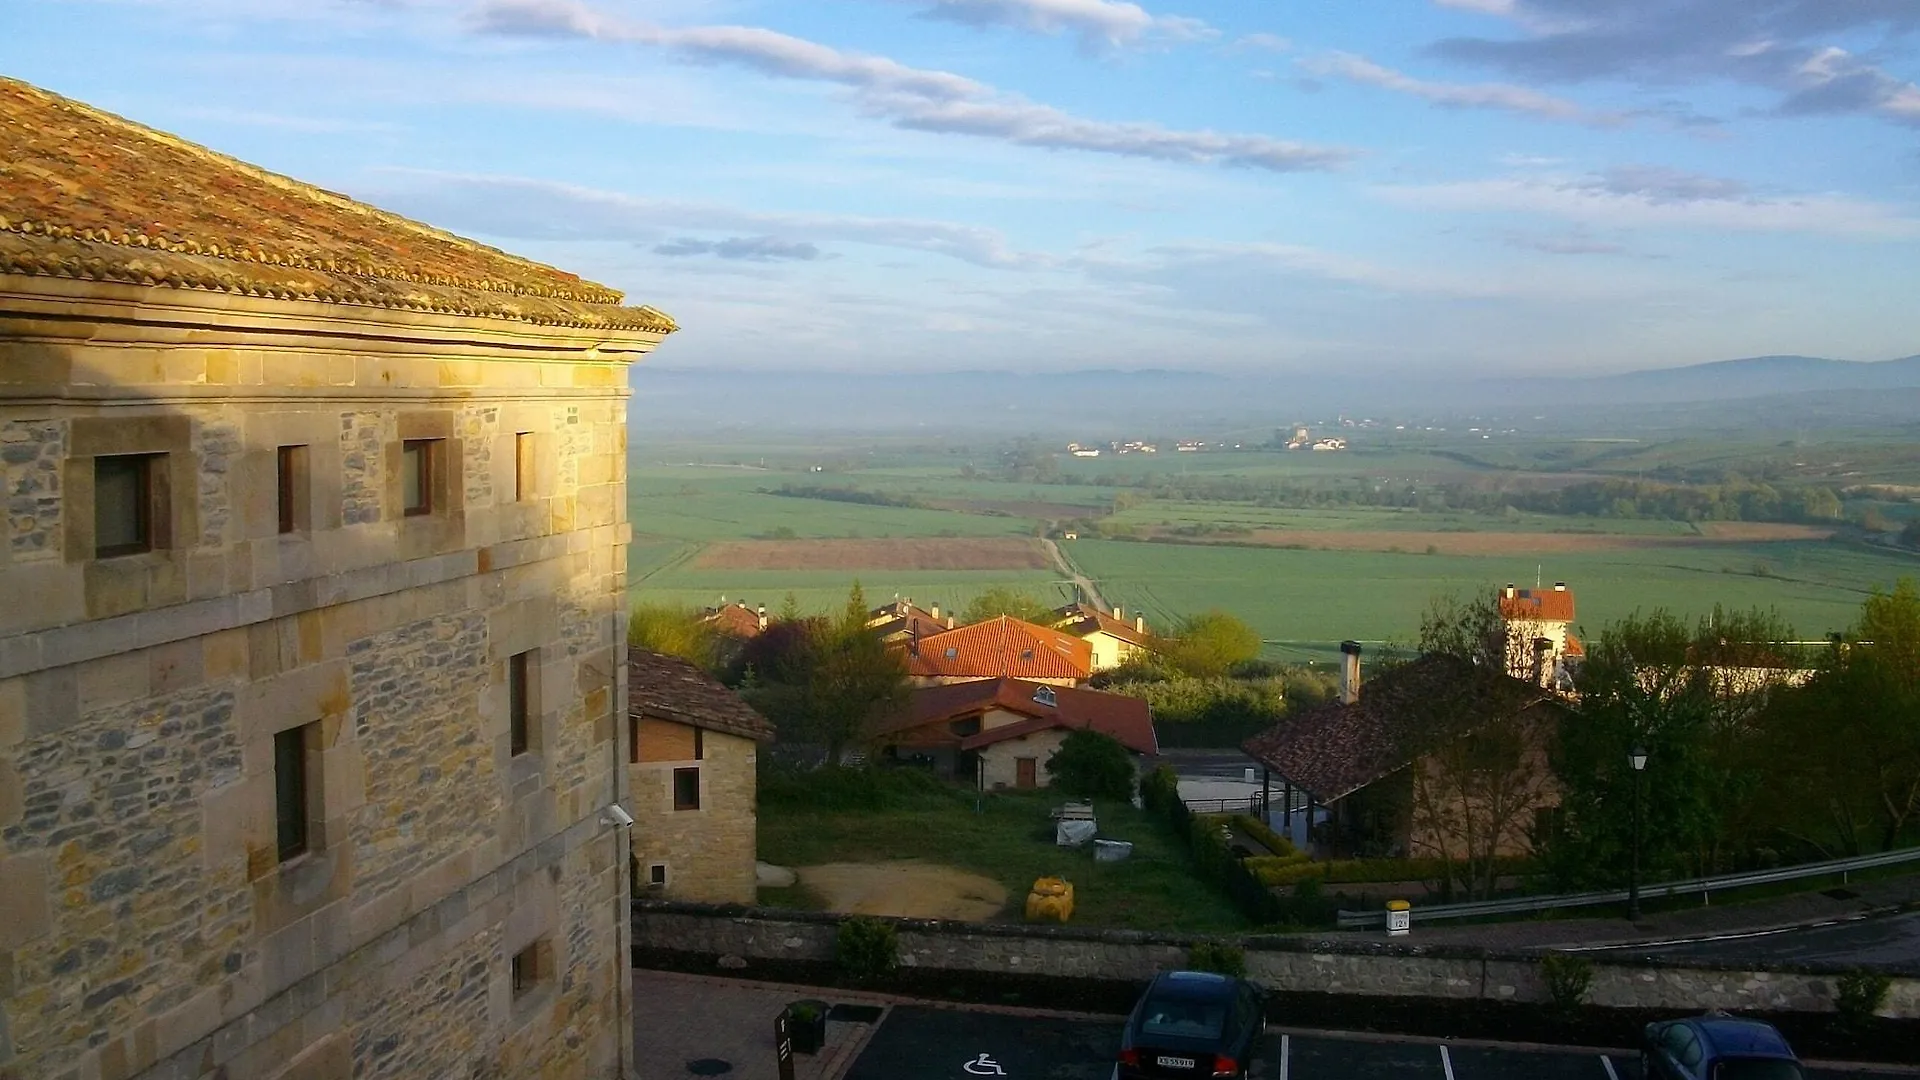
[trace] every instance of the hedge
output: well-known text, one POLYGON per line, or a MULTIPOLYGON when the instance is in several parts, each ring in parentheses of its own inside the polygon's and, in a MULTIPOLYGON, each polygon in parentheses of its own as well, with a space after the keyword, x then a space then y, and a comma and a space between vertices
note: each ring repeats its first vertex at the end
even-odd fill
MULTIPOLYGON (((1316 863, 1307 861, 1304 854, 1296 853, 1297 857, 1248 859, 1248 867, 1262 884, 1272 887, 1288 886, 1307 879, 1316 879, 1328 884, 1356 884, 1410 881, 1436 881, 1445 878, 1449 871, 1447 861, 1438 858, 1337 860, 1316 863)), ((1524 858, 1504 857, 1499 860, 1501 875, 1522 874, 1531 870, 1531 862, 1524 858)))
POLYGON ((1295 853, 1295 846, 1252 814, 1238 814, 1231 819, 1234 827, 1258 841, 1277 856, 1287 856, 1295 853))

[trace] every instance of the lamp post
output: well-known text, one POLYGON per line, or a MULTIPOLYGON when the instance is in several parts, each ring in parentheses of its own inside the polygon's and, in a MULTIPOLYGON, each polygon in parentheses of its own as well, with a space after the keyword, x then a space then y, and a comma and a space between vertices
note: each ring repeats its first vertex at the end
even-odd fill
POLYGON ((1628 760, 1633 773, 1632 834, 1632 846, 1627 917, 1630 922, 1640 920, 1639 880, 1641 837, 1641 775, 1648 761, 1647 750, 1637 742, 1630 751, 1628 760))

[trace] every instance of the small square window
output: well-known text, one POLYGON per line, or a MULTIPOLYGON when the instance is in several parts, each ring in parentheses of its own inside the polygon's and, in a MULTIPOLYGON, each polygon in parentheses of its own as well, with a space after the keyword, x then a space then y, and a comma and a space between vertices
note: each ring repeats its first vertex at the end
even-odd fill
POLYGON ((419 516, 433 513, 433 492, 439 440, 406 440, 402 445, 401 481, 403 510, 406 516, 419 516))
POLYGON ((310 724, 278 732, 274 736, 275 798, 278 853, 279 860, 285 862, 305 853, 309 848, 309 820, 307 800, 307 731, 310 724))
POLYGON ((516 1000, 537 989, 549 976, 548 944, 540 941, 530 944, 512 956, 510 963, 510 975, 512 995, 516 1000))
POLYGON ((700 809, 700 771, 697 766, 673 769, 674 807, 676 811, 696 810, 700 809))
POLYGON ((530 737, 533 713, 530 669, 533 653, 529 651, 513 655, 508 662, 508 682, 510 741, 510 753, 516 757, 530 750, 530 737))
POLYGON ((159 455, 143 454, 99 457, 95 459, 94 496, 96 557, 105 558, 151 551, 155 545, 154 469, 159 455))
POLYGON ((308 447, 302 445, 278 446, 276 453, 276 487, 277 531, 283 535, 300 531, 305 525, 308 477, 307 458, 308 447))
POLYGON ((531 499, 534 494, 534 471, 535 449, 533 432, 520 432, 515 435, 515 456, 514 501, 525 501, 531 499))
POLYGON ((657 887, 667 885, 667 865, 663 863, 652 863, 649 867, 649 884, 657 887))

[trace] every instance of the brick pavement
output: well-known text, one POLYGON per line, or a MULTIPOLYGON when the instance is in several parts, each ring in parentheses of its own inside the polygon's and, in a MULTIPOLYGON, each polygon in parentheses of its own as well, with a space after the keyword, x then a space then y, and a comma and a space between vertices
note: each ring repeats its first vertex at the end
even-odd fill
MULTIPOLYGON (((776 1080, 778 1075, 774 1037, 774 1018, 791 1000, 818 999, 834 1004, 859 1004, 887 1008, 892 999, 870 994, 717 977, 645 970, 633 971, 635 1029, 636 1074, 659 1080, 696 1076, 687 1065, 705 1058, 728 1062, 731 1067, 720 1080, 776 1080)), ((826 1043, 819 1055, 795 1055, 795 1080, 836 1080, 858 1054, 876 1025, 828 1020, 826 1043)))
MULTIPOLYGON (((1780 929, 1920 904, 1920 873, 1845 885, 1851 897, 1812 892, 1735 904, 1708 903, 1647 913, 1635 924, 1619 918, 1554 917, 1469 925, 1441 923, 1421 925, 1416 907, 1410 943, 1478 946, 1495 949, 1528 950, 1658 941, 1780 929)), ((1378 938, 1381 930, 1337 932, 1315 936, 1339 938, 1378 938)))

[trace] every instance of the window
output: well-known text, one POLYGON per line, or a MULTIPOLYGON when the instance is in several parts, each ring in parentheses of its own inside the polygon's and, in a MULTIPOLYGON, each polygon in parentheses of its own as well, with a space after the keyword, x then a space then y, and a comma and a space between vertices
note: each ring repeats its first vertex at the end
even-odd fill
POLYGON ((104 558, 147 552, 155 547, 155 503, 154 480, 155 464, 160 455, 143 454, 99 457, 95 459, 95 557, 104 558))
POLYGON ((514 501, 525 501, 532 498, 534 493, 534 435, 528 431, 515 434, 515 460, 514 501))
POLYGON ((278 446, 276 453, 276 481, 277 531, 283 535, 299 531, 305 527, 308 476, 307 457, 308 448, 303 445, 278 446))
POLYGON ((513 955, 510 961, 510 974, 512 997, 518 999, 538 988, 549 977, 550 953, 547 941, 538 941, 530 944, 513 955))
POLYGON ((401 472, 403 510, 406 516, 426 515, 433 513, 433 494, 438 440, 425 439, 403 441, 401 472))
POLYGON ((673 784, 674 806, 675 811, 696 810, 700 809, 700 769, 695 767, 673 769, 673 784))
POLYGON ((278 732, 274 736, 275 800, 277 829, 278 858, 283 863, 308 851, 309 831, 307 797, 307 725, 278 732))
POLYGON ((629 748, 629 764, 637 764, 642 761, 641 746, 641 720, 637 715, 629 715, 628 720, 629 748))
POLYGON ((693 730, 693 760, 704 760, 704 730, 696 726, 693 730))
POLYGON ((664 887, 667 883, 667 866, 663 863, 652 863, 649 867, 649 884, 656 887, 664 887))
POLYGON ((508 680, 510 753, 516 757, 529 751, 532 708, 530 682, 530 663, 533 652, 523 652, 508 658, 508 680))

